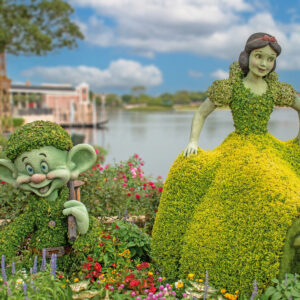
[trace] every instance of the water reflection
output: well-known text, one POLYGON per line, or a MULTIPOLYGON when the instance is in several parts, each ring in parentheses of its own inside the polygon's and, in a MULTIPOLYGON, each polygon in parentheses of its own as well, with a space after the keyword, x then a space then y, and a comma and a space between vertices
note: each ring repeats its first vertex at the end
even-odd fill
MULTIPOLYGON (((160 175, 166 178, 169 168, 176 157, 185 147, 188 141, 193 114, 193 112, 143 112, 119 110, 108 111, 109 121, 106 130, 96 130, 86 129, 76 130, 76 132, 80 131, 86 134, 86 142, 99 145, 110 150, 107 158, 107 162, 125 160, 134 153, 138 153, 145 161, 145 174, 156 176, 160 175)), ((200 147, 207 150, 213 149, 222 143, 228 134, 234 130, 232 116, 230 110, 215 110, 207 119, 200 137, 199 143, 200 147)), ((271 116, 269 124, 269 130, 271 134, 281 140, 288 140, 295 137, 298 132, 298 115, 293 109, 275 109, 271 116)))

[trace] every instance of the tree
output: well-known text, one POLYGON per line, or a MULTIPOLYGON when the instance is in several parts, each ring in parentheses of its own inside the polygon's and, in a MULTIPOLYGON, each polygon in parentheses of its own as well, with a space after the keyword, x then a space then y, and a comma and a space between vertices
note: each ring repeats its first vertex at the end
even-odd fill
POLYGON ((132 86, 131 91, 132 95, 137 98, 138 97, 143 93, 146 91, 146 87, 141 85, 138 85, 133 87, 132 86))
POLYGON ((0 53, 10 53, 16 55, 44 55, 55 49, 66 47, 70 49, 77 46, 76 40, 84 38, 78 26, 70 20, 70 16, 74 11, 72 7, 66 2, 62 0, 29 0, 25 1, 19 0, 0 0, 0 53))

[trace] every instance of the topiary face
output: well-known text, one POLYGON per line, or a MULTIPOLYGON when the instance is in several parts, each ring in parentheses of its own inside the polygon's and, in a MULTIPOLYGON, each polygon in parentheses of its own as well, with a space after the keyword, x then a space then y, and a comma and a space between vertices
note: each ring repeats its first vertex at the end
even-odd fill
POLYGON ((8 142, 6 149, 6 155, 10 160, 0 159, 0 179, 21 189, 26 191, 30 191, 41 197, 44 197, 50 200, 55 200, 58 195, 58 190, 70 180, 76 179, 81 172, 85 171, 95 163, 96 157, 96 152, 92 146, 85 144, 80 144, 72 148, 72 143, 69 135, 63 128, 56 124, 49 122, 37 121, 25 125, 12 134, 8 142))
POLYGON ((28 152, 25 152, 16 158, 14 162, 14 165, 17 170, 18 175, 16 181, 18 188, 26 191, 30 191, 41 197, 52 199, 56 198, 57 194, 57 190, 66 184, 70 180, 72 165, 69 165, 67 160, 68 156, 68 151, 63 151, 52 146, 46 146, 39 149, 35 149, 28 152))

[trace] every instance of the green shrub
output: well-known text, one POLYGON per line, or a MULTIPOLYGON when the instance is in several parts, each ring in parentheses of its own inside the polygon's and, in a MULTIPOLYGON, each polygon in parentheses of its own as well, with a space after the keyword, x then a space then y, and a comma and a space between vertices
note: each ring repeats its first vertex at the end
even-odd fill
POLYGON ((149 261, 150 259, 149 255, 150 251, 150 237, 136 225, 132 223, 120 220, 113 223, 111 232, 124 244, 125 248, 130 249, 131 257, 136 260, 137 258, 141 261, 149 261))
POLYGON ((13 126, 14 128, 19 127, 23 125, 25 121, 23 118, 13 118, 12 122, 13 120, 13 126))
POLYGON ((86 183, 81 190, 82 200, 88 209, 89 213, 97 217, 102 216, 122 216, 126 214, 145 216, 149 233, 151 231, 159 202, 163 184, 160 176, 155 183, 149 180, 151 178, 146 178, 142 169, 144 163, 138 155, 134 155, 126 161, 109 165, 102 166, 99 164, 93 167, 89 171, 82 173, 79 179, 86 183))

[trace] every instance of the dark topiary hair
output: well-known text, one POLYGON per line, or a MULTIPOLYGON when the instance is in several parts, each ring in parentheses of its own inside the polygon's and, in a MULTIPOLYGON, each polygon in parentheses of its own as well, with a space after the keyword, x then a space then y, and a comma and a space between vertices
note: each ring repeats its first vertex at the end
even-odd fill
POLYGON ((29 123, 17 129, 10 137, 6 146, 5 151, 6 155, 9 159, 13 161, 21 154, 27 151, 30 151, 34 149, 38 149, 45 146, 52 146, 61 150, 69 151, 73 146, 70 136, 67 131, 57 124, 47 121, 34 121, 36 122, 29 123))
MULTIPOLYGON (((266 33, 258 32, 260 33, 255 33, 250 36, 247 41, 245 47, 244 51, 241 52, 239 58, 239 64, 242 70, 245 75, 249 72, 249 58, 251 51, 252 51, 256 49, 262 48, 268 45, 276 52, 277 56, 279 56, 281 52, 281 48, 280 46, 272 35, 266 33), (264 37, 265 36, 266 36, 271 39, 273 38, 273 40, 274 41, 259 39, 264 37)), ((270 72, 274 71, 276 67, 276 59, 274 62, 274 66, 270 72)))

